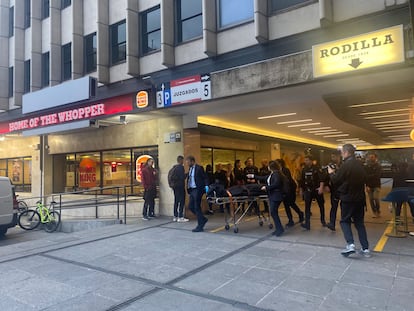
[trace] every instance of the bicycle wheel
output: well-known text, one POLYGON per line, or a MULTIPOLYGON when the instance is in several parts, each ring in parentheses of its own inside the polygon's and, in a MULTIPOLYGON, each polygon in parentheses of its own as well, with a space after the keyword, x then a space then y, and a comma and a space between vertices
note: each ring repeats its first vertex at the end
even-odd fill
POLYGON ((28 210, 28 206, 26 202, 22 201, 18 201, 18 212, 21 213, 27 210, 28 210))
POLYGON ((47 222, 44 223, 44 227, 46 232, 54 232, 58 227, 60 225, 61 219, 60 213, 56 211, 50 211, 48 217, 47 222))
POLYGON ((24 211, 20 214, 18 219, 18 223, 21 228, 25 230, 32 230, 38 227, 40 223, 40 216, 38 212, 37 211, 28 209, 29 210, 24 211))

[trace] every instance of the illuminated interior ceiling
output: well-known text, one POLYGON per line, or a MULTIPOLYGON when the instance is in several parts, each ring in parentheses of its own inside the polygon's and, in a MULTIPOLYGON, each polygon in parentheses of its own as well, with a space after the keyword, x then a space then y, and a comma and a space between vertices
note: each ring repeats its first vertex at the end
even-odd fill
POLYGON ((412 99, 414 95, 414 68, 406 68, 385 72, 369 72, 364 74, 343 76, 336 79, 323 79, 310 83, 215 100, 209 102, 172 108, 176 111, 197 116, 200 124, 210 125, 234 130, 331 148, 337 148, 346 143, 353 143, 359 150, 397 148, 409 148, 414 147, 414 142, 409 138, 410 132, 414 127, 411 116, 412 112, 412 99))

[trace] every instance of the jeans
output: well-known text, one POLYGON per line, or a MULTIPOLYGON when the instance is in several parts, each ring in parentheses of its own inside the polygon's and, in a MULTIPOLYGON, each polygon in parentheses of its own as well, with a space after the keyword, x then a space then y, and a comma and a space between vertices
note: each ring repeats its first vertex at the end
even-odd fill
POLYGON ((154 216, 155 199, 156 195, 156 188, 152 188, 144 190, 144 194, 143 198, 144 198, 143 214, 144 218, 146 216, 154 216))
POLYGON ((185 188, 183 187, 175 187, 177 188, 173 188, 174 194, 174 217, 177 217, 182 218, 183 216, 184 207, 185 201, 185 188))
POLYGON ((371 208, 374 214, 376 214, 380 212, 380 202, 379 198, 380 192, 380 188, 378 187, 374 188, 369 188, 368 195, 371 208))
POLYGON ((364 223, 365 202, 345 202, 341 201, 341 217, 340 224, 347 244, 354 244, 354 240, 351 225, 352 221, 357 229, 359 239, 362 249, 368 249, 369 245, 368 243, 366 229, 364 223))
POLYGON ((208 219, 202 214, 201 205, 201 201, 203 193, 204 192, 199 190, 195 188, 193 189, 188 189, 189 197, 189 208, 193 214, 195 214, 197 218, 197 222, 198 222, 197 228, 203 228, 205 223, 208 219))
POLYGON ((320 211, 320 219, 322 224, 324 225, 325 223, 325 216, 324 199, 323 195, 318 193, 317 191, 305 191, 304 193, 305 207, 305 226, 310 229, 310 220, 311 208, 312 200, 315 198, 318 204, 320 211))
POLYGON ((293 199, 289 196, 284 199, 283 202, 285 209, 285 210, 289 223, 294 223, 293 218, 293 216, 291 210, 292 209, 298 214, 300 223, 304 218, 304 214, 300 209, 296 203, 294 197, 293 199))

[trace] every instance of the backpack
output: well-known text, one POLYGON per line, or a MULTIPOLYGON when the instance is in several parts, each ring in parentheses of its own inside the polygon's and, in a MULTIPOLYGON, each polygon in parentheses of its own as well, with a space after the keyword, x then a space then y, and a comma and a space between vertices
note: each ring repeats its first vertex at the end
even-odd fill
POLYGON ((178 184, 178 180, 179 178, 177 174, 176 170, 178 166, 178 164, 176 164, 169 170, 168 175, 168 183, 170 188, 173 188, 177 186, 178 184))

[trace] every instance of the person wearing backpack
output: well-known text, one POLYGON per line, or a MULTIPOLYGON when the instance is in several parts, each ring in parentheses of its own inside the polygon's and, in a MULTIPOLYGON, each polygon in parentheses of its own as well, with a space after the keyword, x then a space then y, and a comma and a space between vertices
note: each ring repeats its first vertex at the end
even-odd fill
POLYGON ((170 170, 168 174, 168 182, 174 193, 174 213, 173 222, 187 222, 190 220, 184 217, 185 195, 185 181, 184 158, 181 154, 177 158, 177 163, 170 170))

